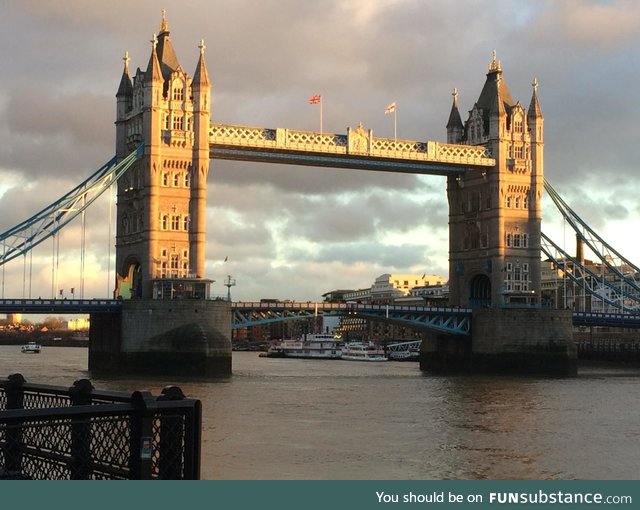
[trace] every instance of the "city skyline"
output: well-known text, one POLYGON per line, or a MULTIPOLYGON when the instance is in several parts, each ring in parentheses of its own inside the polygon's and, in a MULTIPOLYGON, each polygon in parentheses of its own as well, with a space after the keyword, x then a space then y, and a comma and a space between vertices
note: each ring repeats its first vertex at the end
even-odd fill
MULTIPOLYGON (((628 85, 637 82, 638 67, 629 64, 640 43, 640 7, 629 1, 605 2, 469 2, 466 10, 446 2, 393 1, 376 3, 363 1, 342 5, 337 2, 265 2, 254 6, 244 2, 190 2, 194 9, 183 9, 177 1, 137 3, 122 14, 128 3, 64 2, 55 6, 26 1, 6 7, 1 38, 12 50, 0 88, 0 126, 6 142, 0 152, 0 232, 10 228, 62 195, 114 154, 115 95, 127 50, 132 72, 147 65, 153 33, 158 31, 163 7, 180 64, 192 77, 202 38, 212 83, 212 122, 320 131, 318 104, 309 104, 309 97, 321 95, 323 132, 344 133, 361 122, 377 136, 394 137, 395 120, 399 139, 444 141, 453 88, 457 88, 463 121, 479 95, 492 51, 496 51, 514 100, 528 105, 533 80, 537 78, 546 134, 545 175, 570 205, 629 259, 636 260, 638 244, 630 237, 638 210, 633 147, 638 106, 629 100, 628 85), (393 116, 385 115, 386 106, 397 105, 393 116)), ((225 295, 224 279, 230 274, 237 282, 233 299, 286 298, 319 300, 322 293, 335 289, 367 287, 380 273, 448 274, 446 181, 443 177, 212 161, 208 182, 207 247, 207 277, 216 280, 212 293, 225 295)), ((108 245, 107 200, 102 200, 89 215, 86 297, 105 296, 114 283, 106 275, 108 245)), ((77 288, 78 228, 63 232, 59 288, 77 288)), ((51 245, 46 243, 34 257, 34 295, 48 296, 51 285, 51 245)), ((544 202, 542 229, 562 245, 563 226, 549 199, 544 202)), ((22 294, 22 262, 8 265, 4 294, 16 298, 22 294)))

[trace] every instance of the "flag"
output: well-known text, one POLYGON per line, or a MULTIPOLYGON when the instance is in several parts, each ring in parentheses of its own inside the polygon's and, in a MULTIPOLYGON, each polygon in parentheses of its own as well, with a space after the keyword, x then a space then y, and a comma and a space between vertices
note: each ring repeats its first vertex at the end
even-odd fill
POLYGON ((392 102, 385 108, 384 113, 386 114, 395 112, 396 108, 396 102, 392 102))
POLYGON ((320 103, 321 99, 321 95, 315 95, 308 99, 309 104, 316 104, 320 103))

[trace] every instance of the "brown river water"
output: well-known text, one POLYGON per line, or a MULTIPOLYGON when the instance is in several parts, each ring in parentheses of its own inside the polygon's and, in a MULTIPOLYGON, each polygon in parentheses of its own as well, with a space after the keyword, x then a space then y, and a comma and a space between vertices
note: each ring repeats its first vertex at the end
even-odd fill
POLYGON ((365 363, 361 362, 259 358, 255 352, 233 352, 233 377, 221 380, 122 378, 115 379, 93 378, 87 370, 87 348, 44 347, 41 354, 21 354, 19 346, 0 346, 0 378, 20 371, 29 382, 70 386, 76 379, 89 377, 96 388, 119 391, 150 390, 157 395, 166 384, 178 384, 188 397, 203 400, 202 478, 209 479, 425 480, 462 479, 640 479, 640 368, 620 367, 580 367, 578 378, 552 378, 497 376, 439 376, 422 374, 416 362, 365 363))

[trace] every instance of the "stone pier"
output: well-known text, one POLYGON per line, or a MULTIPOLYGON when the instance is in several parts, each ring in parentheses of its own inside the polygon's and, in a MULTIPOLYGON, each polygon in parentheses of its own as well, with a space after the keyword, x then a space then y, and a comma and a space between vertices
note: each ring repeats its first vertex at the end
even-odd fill
POLYGON ((577 374, 577 351, 573 340, 572 319, 570 310, 549 310, 533 308, 489 308, 474 310, 472 320, 472 338, 426 333, 423 339, 420 361, 422 370, 443 373, 467 372, 490 373, 539 374, 571 376, 577 374))
POLYGON ((91 317, 89 368, 94 373, 114 373, 180 375, 208 377, 231 376, 231 303, 227 301, 217 301, 181 299, 171 300, 140 300, 123 301, 122 314, 96 314, 91 317))

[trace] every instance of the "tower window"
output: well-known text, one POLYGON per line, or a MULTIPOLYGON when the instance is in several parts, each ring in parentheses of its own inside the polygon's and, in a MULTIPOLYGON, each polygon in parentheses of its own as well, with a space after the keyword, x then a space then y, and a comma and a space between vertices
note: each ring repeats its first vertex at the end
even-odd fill
POLYGON ((180 226, 180 217, 178 216, 172 216, 171 221, 171 229, 174 230, 179 230, 180 226))
POLYGON ((180 184, 180 175, 179 173, 175 173, 173 177, 173 185, 174 187, 178 187, 180 184))
POLYGON ((514 125, 514 131, 518 133, 522 133, 523 131, 523 124, 522 120, 515 120, 514 125))
POLYGON ((183 130, 184 128, 184 117, 176 115, 173 118, 173 129, 176 130, 183 130))
POLYGON ((184 231, 188 231, 189 229, 189 216, 184 216, 183 219, 183 229, 184 231))
POLYGON ((168 230, 169 221, 169 217, 167 215, 163 215, 162 218, 162 230, 168 230))
POLYGON ((182 87, 178 86, 173 89, 173 100, 177 100, 181 101, 184 100, 184 90, 182 87))

